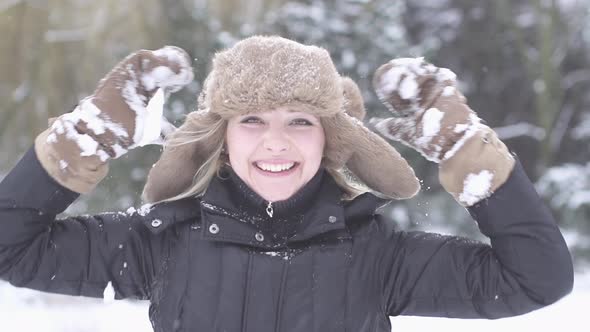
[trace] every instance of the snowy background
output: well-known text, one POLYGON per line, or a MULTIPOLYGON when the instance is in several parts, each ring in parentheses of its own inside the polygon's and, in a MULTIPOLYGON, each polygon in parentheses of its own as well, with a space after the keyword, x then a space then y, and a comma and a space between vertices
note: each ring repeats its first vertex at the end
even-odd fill
MULTIPOLYGON (((464 0, 333 0, 99 0, 0 0, 0 182, 30 146, 37 134, 47 127, 47 119, 70 111, 80 99, 92 93, 99 79, 127 54, 141 48, 156 49, 166 45, 177 45, 188 51, 194 62, 195 81, 167 101, 165 116, 178 126, 186 114, 195 108, 196 97, 216 51, 252 34, 277 34, 303 42, 320 45, 329 50, 339 71, 355 80, 361 88, 367 109, 368 118, 389 116, 371 88, 372 74, 379 65, 397 57, 423 57, 436 65, 449 68, 457 74, 460 88, 469 100, 470 106, 495 130, 511 151, 517 154, 527 173, 554 214, 571 249, 577 272, 574 292, 557 304, 527 315, 493 322, 404 317, 392 319, 394 330, 419 331, 434 328, 445 331, 496 331, 500 329, 550 331, 566 326, 569 331, 587 330, 584 313, 590 300, 590 244, 590 76, 590 0, 514 0, 508 1, 464 0)), ((0 281, 0 331, 88 332, 151 331, 145 303, 115 302, 48 295, 12 287, 0 281)), ((439 185, 436 165, 403 146, 391 142, 409 161, 422 181, 422 191, 413 199, 392 204, 389 211, 401 228, 463 235, 483 240, 470 216, 439 185)), ((91 195, 84 196, 68 209, 67 214, 98 213, 142 205, 139 199, 147 172, 159 155, 160 149, 152 146, 135 150, 112 162, 109 175, 91 195)))

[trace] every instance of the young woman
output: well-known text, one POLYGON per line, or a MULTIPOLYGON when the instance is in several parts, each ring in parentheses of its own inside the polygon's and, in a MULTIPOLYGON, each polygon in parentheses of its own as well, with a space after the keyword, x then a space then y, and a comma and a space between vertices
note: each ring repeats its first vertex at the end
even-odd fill
POLYGON ((74 111, 58 117, 48 130, 38 136, 33 147, 0 184, 0 276, 16 286, 66 294, 99 297, 110 282, 118 297, 151 300, 150 317, 155 331, 391 331, 389 316, 410 315, 491 319, 522 314, 553 303, 571 291, 573 281, 572 262, 561 233, 518 162, 490 128, 482 124, 456 88, 455 74, 417 59, 396 59, 379 67, 374 78, 375 91, 394 116, 372 122, 381 135, 406 143, 439 165, 441 185, 471 214, 492 245, 458 237, 396 230, 394 222, 375 211, 390 199, 407 199, 416 194, 420 187, 412 169, 390 144, 363 126, 363 101, 355 82, 338 74, 326 50, 281 38, 255 36, 217 54, 199 100, 198 110, 189 114, 183 126, 168 137, 162 156, 149 173, 143 197, 150 204, 134 213, 112 213, 56 219, 80 194, 88 193, 106 175, 108 161, 159 136, 160 124, 146 105, 160 90, 175 91, 193 79, 189 58, 182 50, 172 47, 132 54, 103 79, 94 94, 80 102, 74 111))

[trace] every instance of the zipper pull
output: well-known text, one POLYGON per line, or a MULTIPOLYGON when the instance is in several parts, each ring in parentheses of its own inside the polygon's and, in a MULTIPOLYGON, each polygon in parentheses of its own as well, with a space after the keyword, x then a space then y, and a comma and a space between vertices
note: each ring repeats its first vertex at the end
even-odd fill
POLYGON ((272 202, 269 201, 268 204, 267 208, 266 206, 266 211, 268 215, 272 218, 273 216, 273 211, 272 202))

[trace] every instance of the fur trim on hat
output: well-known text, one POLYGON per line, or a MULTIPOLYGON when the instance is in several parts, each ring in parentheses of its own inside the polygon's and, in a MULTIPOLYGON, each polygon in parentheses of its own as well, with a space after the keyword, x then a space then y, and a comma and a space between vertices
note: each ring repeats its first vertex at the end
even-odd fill
POLYGON ((340 77, 327 51, 319 47, 304 45, 276 36, 271 37, 255 36, 239 42, 230 49, 217 53, 213 60, 213 69, 206 80, 204 90, 203 107, 222 116, 226 119, 241 114, 266 111, 285 106, 320 116, 330 116, 340 111, 343 101, 342 87, 340 83, 340 77))

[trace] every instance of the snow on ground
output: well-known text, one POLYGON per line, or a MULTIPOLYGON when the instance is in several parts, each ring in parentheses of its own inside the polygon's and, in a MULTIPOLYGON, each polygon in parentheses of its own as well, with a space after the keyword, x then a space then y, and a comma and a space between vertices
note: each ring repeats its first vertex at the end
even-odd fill
MULTIPOLYGON (((13 288, 4 282, 0 282, 0 331, 38 332, 152 332, 148 317, 148 304, 144 302, 116 301, 108 301, 43 294, 30 290, 13 288)), ((407 332, 413 331, 462 332, 534 331, 538 332, 549 331, 553 332, 563 329, 567 331, 587 331, 587 309, 590 302, 590 271, 576 275, 576 282, 574 290, 571 294, 554 305, 523 316, 491 321, 487 320, 468 320, 414 317, 396 317, 391 319, 393 330, 407 332)))

